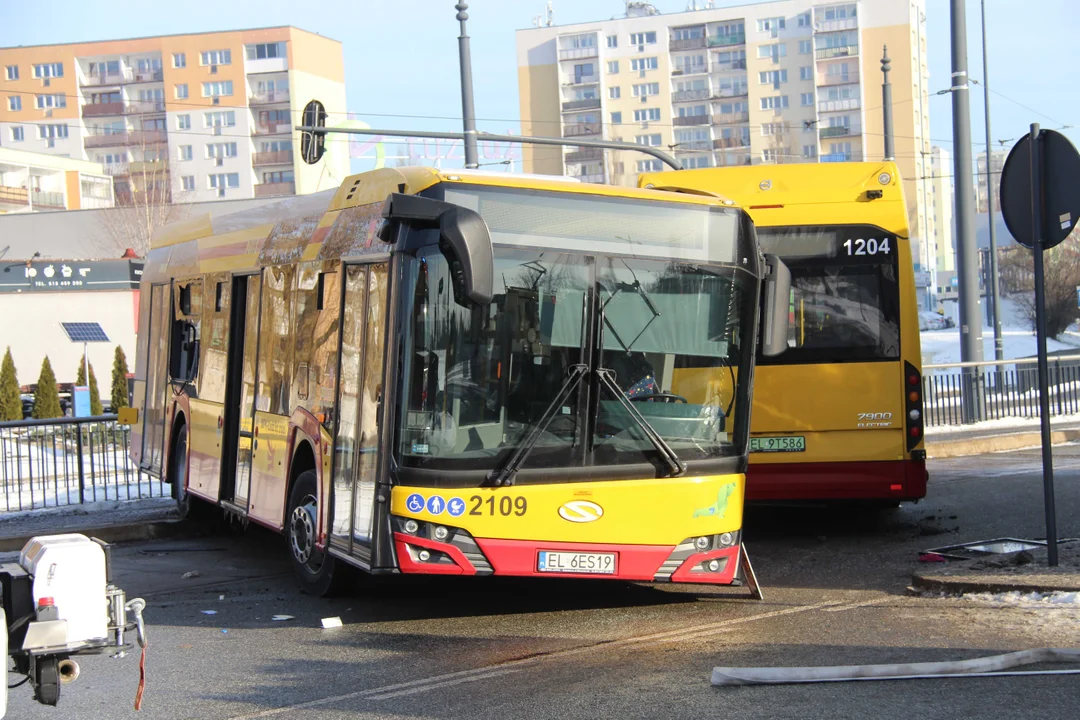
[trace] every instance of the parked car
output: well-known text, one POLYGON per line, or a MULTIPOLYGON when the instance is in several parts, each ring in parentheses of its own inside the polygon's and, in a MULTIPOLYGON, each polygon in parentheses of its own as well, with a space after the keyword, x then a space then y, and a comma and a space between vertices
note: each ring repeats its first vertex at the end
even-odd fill
POLYGON ((923 311, 919 313, 919 325, 921 331, 945 329, 951 326, 951 319, 937 313, 928 311, 923 311))

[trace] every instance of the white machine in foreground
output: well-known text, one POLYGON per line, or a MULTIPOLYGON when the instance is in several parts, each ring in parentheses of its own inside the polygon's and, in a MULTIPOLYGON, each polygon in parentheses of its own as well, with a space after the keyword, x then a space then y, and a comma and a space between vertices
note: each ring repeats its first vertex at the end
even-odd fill
MULTIPOLYGON (((26 676, 33 688, 35 700, 47 705, 57 705, 62 684, 74 681, 81 670, 72 655, 104 652, 108 648, 126 648, 125 633, 136 629, 138 644, 145 649, 146 639, 142 615, 146 603, 140 598, 127 601, 124 591, 111 583, 109 545, 76 533, 32 538, 21 551, 20 562, 0 565, 0 582, 3 594, 3 609, 0 616, 8 632, 0 639, 1 653, 14 659, 14 673, 26 676)), ((0 719, 6 713, 7 665, 5 660, 4 683, 0 691, 0 719)))

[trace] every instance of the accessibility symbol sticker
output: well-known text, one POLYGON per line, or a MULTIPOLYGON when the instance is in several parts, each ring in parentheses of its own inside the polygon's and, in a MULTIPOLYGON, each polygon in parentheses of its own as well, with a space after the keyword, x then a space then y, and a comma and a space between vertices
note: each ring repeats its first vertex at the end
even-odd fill
POLYGON ((411 512, 421 512, 425 506, 425 499, 421 494, 413 494, 409 495, 406 501, 406 507, 411 512))
POLYGON ((451 516, 457 517, 462 515, 465 510, 466 504, 464 500, 455 496, 449 500, 447 504, 447 510, 451 516))
POLYGON ((442 513, 446 507, 446 501, 440 496, 436 495, 429 498, 427 502, 427 508, 428 512, 434 515, 437 515, 442 513))

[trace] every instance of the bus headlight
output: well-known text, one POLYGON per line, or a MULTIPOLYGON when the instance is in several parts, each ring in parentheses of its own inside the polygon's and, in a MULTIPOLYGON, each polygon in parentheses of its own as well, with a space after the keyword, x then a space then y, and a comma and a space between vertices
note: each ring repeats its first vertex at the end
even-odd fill
POLYGON ((706 536, 702 536, 695 539, 694 543, 696 548, 701 551, 704 551, 709 549, 711 545, 711 539, 706 536))
POLYGON ((881 185, 888 185, 891 181, 891 176, 888 172, 883 172, 878 176, 878 180, 881 185))
POLYGON ((419 526, 416 520, 408 519, 410 520, 406 520, 403 526, 405 531, 410 534, 415 534, 418 530, 419 526))
POLYGON ((439 525, 435 527, 433 531, 433 535, 434 539, 441 542, 446 540, 449 535, 449 530, 444 526, 439 525))
POLYGON ((918 421, 921 415, 918 409, 914 409, 910 411, 909 416, 912 421, 918 421))
POLYGON ((733 544, 734 539, 733 535, 729 532, 725 532, 719 536, 719 540, 721 547, 727 547, 733 544))
POLYGON ((418 557, 421 562, 428 562, 432 556, 429 550, 423 549, 418 552, 418 557))
POLYGON ((714 559, 708 562, 708 569, 713 572, 719 571, 720 567, 720 562, 716 559, 714 559))

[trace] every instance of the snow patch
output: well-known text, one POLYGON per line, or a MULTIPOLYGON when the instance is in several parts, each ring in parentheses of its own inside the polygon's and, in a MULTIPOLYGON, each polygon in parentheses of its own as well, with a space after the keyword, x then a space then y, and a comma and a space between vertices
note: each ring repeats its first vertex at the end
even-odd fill
POLYGON ((1034 592, 1024 593, 1017 591, 993 594, 989 593, 978 593, 964 594, 961 598, 982 604, 989 604, 999 606, 1010 606, 1024 608, 1051 608, 1080 609, 1080 592, 1068 592, 1058 591, 1046 593, 1034 592))

